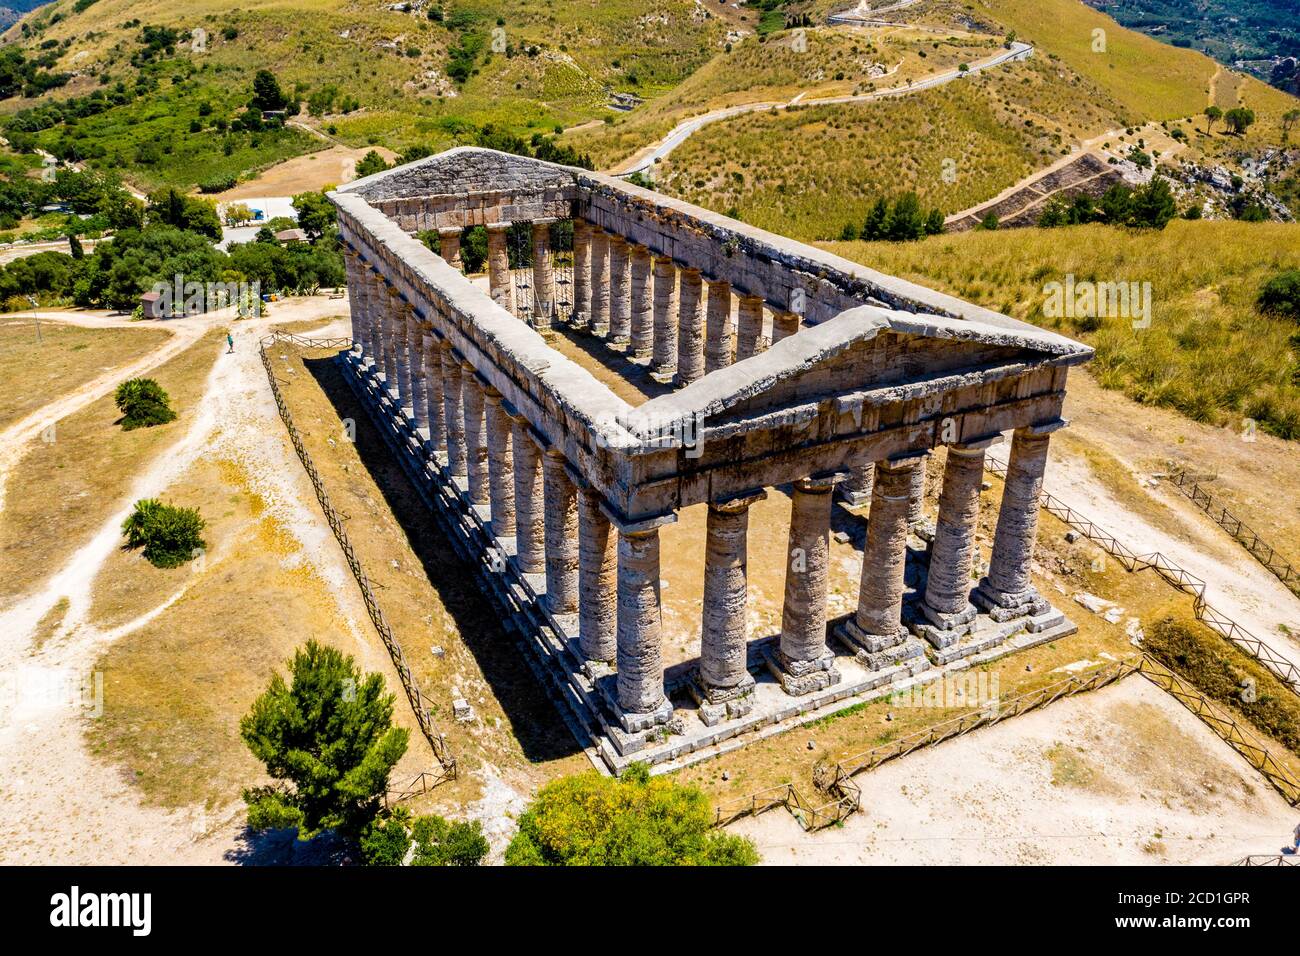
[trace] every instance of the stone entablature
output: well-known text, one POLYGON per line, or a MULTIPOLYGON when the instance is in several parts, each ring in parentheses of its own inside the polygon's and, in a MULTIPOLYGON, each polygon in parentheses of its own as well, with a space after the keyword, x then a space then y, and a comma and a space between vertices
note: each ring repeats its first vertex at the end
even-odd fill
POLYGON ((523 593, 583 664, 564 677, 604 729, 612 764, 639 752, 660 761, 704 744, 673 716, 672 688, 689 693, 702 724, 736 734, 900 679, 922 679, 925 669, 988 656, 1067 632, 1071 626, 1034 592, 1028 576, 1048 434, 1060 427, 1068 368, 1092 355, 1082 344, 600 174, 477 149, 458 149, 361 180, 332 194, 347 254, 356 354, 349 359, 357 381, 442 487, 439 493, 473 511, 523 593), (701 658, 683 682, 668 681, 662 665, 659 528, 696 503, 708 506, 701 658), (752 647, 745 613, 748 508, 775 487, 793 495, 790 547, 815 559, 787 569, 782 633, 771 643, 752 647), (852 502, 872 504, 858 609, 834 633, 852 653, 848 662, 827 646, 825 552, 832 493, 838 483, 852 502), (545 340, 556 321, 595 336, 677 389, 633 408, 545 340), (985 448, 1013 432, 1010 468, 988 575, 973 588, 974 531, 985 448), (504 235, 508 225, 531 222, 533 310, 522 322, 504 235), (557 311, 549 225, 560 218, 574 222, 574 286, 568 314, 557 311), (459 230, 473 224, 488 229, 489 294, 459 271, 459 230), (949 450, 937 525, 921 511, 926 457, 941 445, 949 450), (766 666, 783 694, 807 700, 791 712, 753 672, 766 666), (905 575, 925 575, 935 559, 943 566, 906 601, 905 575), (438 255, 413 236, 437 229, 438 255), (664 725, 686 742, 663 742, 664 725))

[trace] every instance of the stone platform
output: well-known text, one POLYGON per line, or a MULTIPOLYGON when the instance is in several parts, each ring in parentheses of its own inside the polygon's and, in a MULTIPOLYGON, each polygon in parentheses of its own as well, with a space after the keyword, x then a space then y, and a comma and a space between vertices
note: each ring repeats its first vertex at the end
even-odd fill
MULTIPOLYGON (((428 435, 414 428, 407 410, 400 408, 372 370, 351 351, 338 356, 346 379, 429 509, 498 611, 507 631, 519 643, 532 670, 549 693, 579 743, 597 768, 618 773, 635 761, 668 768, 686 765, 751 740, 807 723, 856 704, 875 699, 1072 634, 1077 628, 1061 615, 999 623, 980 613, 968 639, 938 650, 921 640, 925 654, 902 655, 897 662, 869 661, 859 650, 832 641, 825 671, 839 674, 837 682, 794 697, 781 685, 775 636, 749 641, 746 665, 753 683, 744 682, 743 691, 728 700, 714 700, 698 686, 694 660, 666 668, 664 682, 671 709, 650 726, 630 725, 618 709, 613 670, 609 665, 585 660, 579 650, 576 615, 551 615, 544 610, 545 575, 520 573, 514 562, 515 538, 492 535, 486 508, 469 503, 466 481, 448 475, 444 462, 426 452, 428 435)), ((924 586, 924 541, 914 538, 909 546, 904 622, 918 620, 915 605, 924 586)), ((840 622, 830 621, 832 634, 840 622)))

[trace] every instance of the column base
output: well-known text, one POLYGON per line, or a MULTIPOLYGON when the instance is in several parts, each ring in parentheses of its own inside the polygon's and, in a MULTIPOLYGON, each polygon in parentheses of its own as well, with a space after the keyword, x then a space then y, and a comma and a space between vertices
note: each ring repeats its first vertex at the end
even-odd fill
POLYGON ((609 324, 598 324, 588 323, 586 330, 590 334, 598 338, 604 339, 608 336, 609 330, 609 324))
POLYGON ((834 665, 835 655, 827 649, 820 657, 810 660, 789 659, 777 646, 764 649, 764 659, 769 670, 780 683, 785 693, 796 698, 823 690, 840 682, 841 674, 834 665))
POLYGON ((668 366, 661 368, 651 368, 649 374, 652 379, 660 384, 673 385, 676 377, 676 370, 675 366, 668 366))
POLYGON ((1005 622, 1021 617, 1037 617, 1050 611, 1050 605, 1032 586, 1019 593, 1010 593, 1002 592, 993 587, 987 577, 982 579, 972 593, 971 598, 975 605, 988 612, 992 619, 999 622, 1005 622))
POLYGON ((706 685, 697 669, 686 686, 688 691, 697 704, 701 721, 707 726, 713 726, 725 720, 739 718, 752 712, 754 705, 755 679, 747 673, 739 684, 726 688, 706 685))
POLYGON ((953 613, 937 611, 923 601, 918 608, 919 613, 926 620, 912 622, 911 629, 914 634, 925 639, 936 649, 942 649, 950 646, 973 632, 978 612, 976 607, 968 602, 963 610, 953 613))
POLYGON ((615 707, 616 715, 620 725, 627 734, 635 734, 667 724, 673 718, 674 708, 669 699, 665 696, 653 709, 643 712, 632 712, 626 711, 620 707, 615 707))
POLYGON ((835 635, 854 653, 859 663, 871 670, 877 670, 901 664, 907 664, 911 667, 918 663, 924 663, 912 672, 916 673, 929 667, 923 644, 900 625, 897 629, 885 634, 873 634, 863 631, 851 617, 835 629, 835 635))
POLYGON ((612 351, 626 353, 630 348, 630 338, 623 336, 614 337, 606 336, 606 346, 612 351))
POLYGON ((836 492, 841 498, 845 502, 851 507, 855 508, 867 505, 871 502, 871 492, 862 492, 850 490, 843 481, 836 488, 836 492))

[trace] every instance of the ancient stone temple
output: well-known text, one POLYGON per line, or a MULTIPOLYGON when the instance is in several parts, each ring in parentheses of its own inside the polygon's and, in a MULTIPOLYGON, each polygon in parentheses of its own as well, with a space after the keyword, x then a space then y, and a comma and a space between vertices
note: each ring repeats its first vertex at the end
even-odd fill
POLYGON ((1060 428, 1068 367, 1087 361, 1092 351, 1077 342, 605 175, 481 149, 460 148, 354 182, 332 193, 346 250, 355 348, 343 356, 350 379, 463 557, 467 559, 583 744, 617 770, 634 759, 676 765, 880 694, 1071 633, 1074 627, 1036 591, 1029 575, 1050 434, 1060 428), (707 509, 698 655, 665 673, 663 609, 661 531, 696 504, 707 509), (780 633, 751 634, 747 572, 751 509, 777 494, 791 497, 780 633), (828 620, 831 521, 837 494, 867 516, 855 610, 828 620), (633 406, 556 348, 557 336, 581 335, 643 369, 663 386, 661 394, 633 406), (986 566, 975 536, 988 448, 1004 442, 1007 471, 986 566), (486 227, 486 283, 463 274, 461 241, 466 228, 486 227), (942 459, 939 504, 933 519, 921 507, 927 469, 942 459))

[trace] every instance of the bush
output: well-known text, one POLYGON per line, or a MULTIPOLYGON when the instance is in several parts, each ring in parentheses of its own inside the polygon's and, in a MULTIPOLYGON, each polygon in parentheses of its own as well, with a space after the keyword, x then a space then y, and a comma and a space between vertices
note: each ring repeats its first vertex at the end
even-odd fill
POLYGON ((344 838, 357 839, 366 834, 377 857, 391 858, 401 843, 397 832, 375 835, 373 826, 392 769, 408 747, 408 730, 392 726, 394 696, 385 692, 384 680, 377 672, 363 676, 352 657, 311 640, 289 661, 290 685, 277 673, 240 723, 240 734, 254 756, 263 761, 270 776, 286 783, 244 790, 251 830, 296 827, 300 839, 307 840, 326 829, 336 829, 344 838))
POLYGON ((593 772, 558 780, 546 785, 521 817, 519 831, 506 851, 507 865, 751 865, 757 862, 757 852, 747 839, 713 830, 709 802, 698 789, 681 785, 665 777, 650 778, 644 766, 635 765, 620 779, 605 778, 593 772))
POLYGON ((479 866, 489 851, 489 845, 483 836, 479 821, 451 823, 439 815, 429 815, 412 819, 410 811, 399 807, 373 821, 363 830, 360 841, 362 859, 368 866, 400 866, 414 844, 410 866, 479 866))
POLYGON ((1166 614, 1145 630, 1144 646, 1151 655, 1194 685, 1207 696, 1240 711, 1260 730, 1278 740, 1294 752, 1300 753, 1300 700, 1267 670, 1200 622, 1171 614, 1166 614))
POLYGON ((234 188, 237 183, 237 178, 231 174, 226 176, 217 176, 199 183, 199 188, 200 192, 208 194, 215 193, 220 193, 234 188))
POLYGON ((1266 283, 1260 293, 1258 300, 1258 305, 1261 311, 1300 322, 1300 270, 1290 270, 1276 275, 1266 283))
POLYGON ((154 379, 134 378, 120 383, 115 394, 115 402, 122 415, 121 423, 125 431, 141 427, 150 427, 171 422, 178 416, 170 407, 168 394, 154 379))
POLYGON ((124 521, 122 528, 128 549, 143 548, 142 554, 153 565, 160 568, 175 568, 194 557, 206 546, 201 536, 205 523, 197 509, 171 506, 154 499, 142 499, 136 502, 133 512, 124 521))

